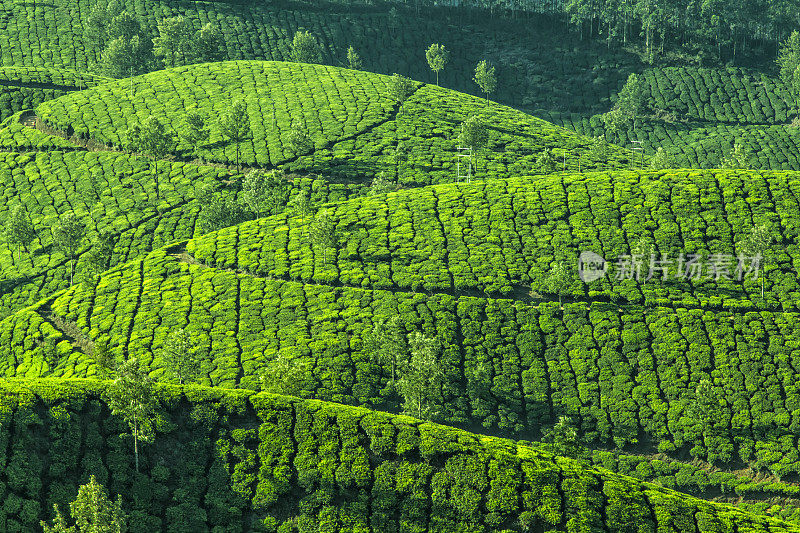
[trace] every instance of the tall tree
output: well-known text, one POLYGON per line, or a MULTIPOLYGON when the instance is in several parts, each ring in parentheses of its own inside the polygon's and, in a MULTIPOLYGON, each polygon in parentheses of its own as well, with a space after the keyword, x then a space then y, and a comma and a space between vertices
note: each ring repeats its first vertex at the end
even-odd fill
POLYGON ((197 110, 188 111, 184 119, 184 124, 180 132, 181 137, 194 149, 195 153, 200 149, 201 145, 209 140, 210 134, 210 130, 207 124, 205 115, 197 110))
POLYGON ((389 84, 389 94, 392 99, 398 103, 400 107, 398 111, 398 116, 402 109, 402 105, 414 91, 414 82, 408 78, 399 74, 394 73, 391 78, 389 84))
POLYGON ((102 49, 105 45, 108 39, 108 29, 113 19, 122 12, 123 8, 122 4, 116 0, 112 0, 108 2, 99 1, 93 5, 91 10, 84 22, 84 37, 98 48, 102 49))
POLYGON ((633 73, 629 75, 625 84, 619 93, 617 101, 615 105, 620 111, 626 122, 633 122, 635 131, 635 121, 641 115, 644 105, 644 91, 641 79, 637 74, 633 73))
POLYGON ((348 68, 355 70, 361 70, 363 65, 361 58, 353 46, 349 46, 347 52, 347 58, 348 68))
POLYGON ((80 486, 76 500, 70 503, 70 511, 76 526, 67 526, 67 521, 61 513, 57 504, 54 504, 55 517, 51 526, 44 521, 40 523, 46 533, 124 533, 128 530, 126 525, 127 517, 123 511, 120 495, 114 503, 109 498, 104 487, 92 475, 88 484, 80 486))
POLYGON ((780 78, 789 88, 795 100, 795 106, 800 98, 800 33, 797 31, 793 31, 780 47, 777 62, 780 72, 780 78))
POLYGON ((545 148, 542 152, 537 158, 536 165, 539 170, 545 173, 549 173, 554 172, 557 166, 557 162, 556 158, 552 152, 551 148, 545 148))
POLYGON ((70 263, 70 284, 73 284, 75 260, 85 238, 86 226, 75 216, 74 212, 69 212, 61 215, 58 222, 52 229, 54 246, 58 250, 67 258, 70 263))
POLYGON ((91 352, 91 357, 97 366, 97 374, 100 379, 108 379, 115 370, 116 368, 116 363, 107 341, 103 340, 94 341, 91 352))
POLYGON ((154 62, 152 40, 146 36, 141 27, 139 20, 126 11, 122 11, 109 22, 107 31, 108 43, 102 54, 99 65, 101 72, 107 76, 115 78, 121 78, 141 74, 150 70, 154 62))
POLYGON ((197 60, 203 62, 209 62, 222 61, 225 57, 225 41, 223 36, 219 30, 210 23, 205 23, 195 38, 194 45, 194 55, 197 60))
POLYGON ((572 419, 566 416, 561 416, 556 424, 551 428, 543 432, 543 436, 542 440, 551 453, 560 456, 576 459, 585 459, 588 455, 587 449, 583 446, 577 430, 572 419))
POLYGON ((141 366, 139 360, 131 357, 119 366, 117 372, 117 377, 108 391, 108 403, 112 415, 122 417, 129 427, 134 441, 135 467, 138 474, 139 470, 139 452, 138 447, 139 441, 150 442, 154 437, 158 417, 157 410, 157 400, 154 393, 154 382, 141 366))
POLYGON ((187 54, 190 50, 193 38, 193 31, 190 23, 184 16, 177 16, 161 20, 158 25, 158 34, 153 40, 155 56, 159 57, 163 57, 168 67, 174 67, 178 65, 177 60, 179 56, 184 56, 184 63, 187 54))
POLYGON ((149 158, 153 160, 153 178, 155 186, 156 198, 160 198, 160 189, 158 175, 158 161, 163 158, 175 150, 177 144, 173 135, 167 131, 163 123, 156 117, 150 116, 143 125, 135 124, 128 130, 127 137, 127 146, 129 150, 146 154, 149 158))
POLYGON ((20 204, 17 204, 12 207, 9 218, 7 219, 5 231, 7 240, 10 245, 16 246, 21 250, 28 251, 28 247, 32 241, 36 238, 37 233, 24 206, 20 204))
POLYGON ((320 63, 322 60, 322 51, 315 37, 307 31, 302 31, 298 30, 294 35, 291 47, 291 57, 292 61, 302 63, 320 63))
POLYGON ((764 266, 764 255, 771 245, 773 240, 773 236, 770 232, 768 226, 764 223, 753 227, 751 231, 743 240, 738 243, 740 253, 752 259, 758 258, 761 281, 761 295, 763 300, 765 291, 764 266))
POLYGON ((470 116, 461 126, 461 131, 458 138, 459 145, 463 147, 467 147, 471 148, 476 174, 478 169, 478 157, 481 151, 487 146, 489 138, 489 129, 486 123, 478 116, 470 116))
POLYGON ((304 155, 309 153, 313 149, 314 145, 313 141, 306 127, 298 122, 292 125, 289 135, 289 144, 296 156, 304 155))
POLYGON ((260 387, 261 391, 284 395, 299 395, 302 390, 305 378, 309 371, 311 364, 307 361, 292 357, 284 352, 279 352, 277 358, 265 365, 259 375, 260 387))
POLYGON ((399 364, 404 364, 408 348, 406 339, 402 332, 401 318, 398 314, 387 320, 379 320, 375 322, 372 328, 365 337, 365 349, 381 364, 391 366, 391 388, 395 388, 397 368, 399 364))
POLYGON ((482 60, 476 65, 475 74, 473 79, 480 88, 483 93, 486 94, 487 107, 489 104, 489 95, 494 92, 497 86, 497 78, 495 72, 495 67, 490 65, 486 60, 482 60))
POLYGON ((567 264, 563 261, 559 261, 554 264, 545 280, 545 286, 547 291, 553 294, 557 294, 559 299, 559 304, 563 306, 563 292, 570 287, 574 279, 573 274, 567 264))
POLYGON ((223 114, 220 120, 219 124, 222 135, 230 142, 235 143, 236 149, 236 167, 240 172, 240 143, 246 139, 251 135, 251 131, 250 118, 247 112, 246 104, 241 100, 236 100, 229 109, 228 112, 223 114))
POLYGON ((426 57, 429 67, 436 73, 436 85, 439 86, 439 72, 445 68, 449 60, 449 53, 443 45, 434 43, 430 45, 426 52, 426 57))
POLYGON ((323 262, 327 265, 327 257, 328 249, 335 249, 337 244, 336 225, 332 218, 326 211, 321 211, 316 216, 311 225, 309 234, 312 244, 323 249, 323 262))
POLYGON ((178 379, 178 382, 182 385, 188 381, 192 381, 197 378, 201 366, 200 361, 192 348, 191 340, 188 334, 183 328, 179 328, 170 332, 162 347, 161 354, 163 360, 166 368, 178 379))
POLYGON ((256 219, 260 218, 264 213, 272 208, 276 207, 276 199, 273 193, 278 181, 274 177, 274 173, 270 174, 259 170, 254 170, 246 174, 242 187, 241 196, 242 200, 256 219))
POLYGON ((104 231, 94 240, 89 252, 86 257, 88 274, 93 277, 101 274, 107 270, 110 266, 116 242, 116 236, 109 231, 104 231))
POLYGON ((437 340, 429 338, 419 332, 413 332, 408 337, 411 353, 410 359, 401 371, 401 376, 397 383, 397 388, 404 400, 403 411, 407 414, 422 419, 434 420, 440 415, 442 402, 441 389, 444 379, 444 375, 441 369, 439 358, 440 346, 437 340))

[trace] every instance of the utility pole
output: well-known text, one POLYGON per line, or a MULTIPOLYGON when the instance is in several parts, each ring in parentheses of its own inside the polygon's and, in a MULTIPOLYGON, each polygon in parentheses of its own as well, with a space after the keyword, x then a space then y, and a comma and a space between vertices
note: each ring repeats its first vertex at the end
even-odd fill
POLYGON ((471 179, 472 159, 472 147, 462 147, 457 147, 458 152, 457 157, 457 182, 460 182, 462 177, 461 168, 461 161, 463 158, 467 158, 467 164, 466 166, 467 170, 463 177, 466 177, 467 183, 470 183, 471 179))
POLYGON ((639 168, 643 169, 644 167, 644 148, 640 145, 642 145, 642 141, 637 140, 635 141, 631 141, 631 144, 633 144, 637 146, 633 148, 632 147, 632 151, 639 152, 641 152, 641 167, 639 168))

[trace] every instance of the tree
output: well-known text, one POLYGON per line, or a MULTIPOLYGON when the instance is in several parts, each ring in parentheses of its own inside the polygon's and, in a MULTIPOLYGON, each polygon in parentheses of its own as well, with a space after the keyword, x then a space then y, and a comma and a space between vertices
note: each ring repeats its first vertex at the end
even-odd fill
POLYGON ((587 451, 583 446, 577 431, 571 418, 565 416, 561 416, 556 424, 544 433, 542 440, 545 443, 548 450, 555 455, 576 459, 584 459, 587 455, 587 451))
POLYGON ((166 368, 173 373, 181 385, 188 381, 195 380, 200 371, 200 361, 193 352, 190 338, 183 328, 179 328, 170 332, 161 350, 161 355, 166 368))
POLYGON ((323 249, 323 262, 327 265, 327 252, 329 248, 335 249, 337 243, 336 230, 336 224, 326 211, 322 211, 316 215, 311 225, 309 234, 312 244, 323 249))
POLYGON ((259 375, 260 387, 262 391, 285 395, 298 395, 302 390, 304 380, 310 369, 310 363, 307 361, 302 361, 291 357, 284 352, 280 352, 277 358, 266 366, 259 375))
POLYGON ((404 400, 403 411, 408 414, 417 418, 433 420, 439 416, 442 402, 441 389, 444 376, 438 359, 440 348, 438 341, 427 337, 419 332, 413 332, 408 338, 411 351, 411 358, 401 371, 401 376, 397 383, 397 387, 404 400))
POLYGON ((102 379, 107 379, 115 370, 115 360, 106 340, 98 340, 93 345, 91 353, 91 357, 97 366, 97 370, 98 376, 102 379))
POLYGON ((314 36, 307 31, 302 31, 298 30, 294 36, 291 47, 291 57, 292 61, 300 63, 320 63, 322 60, 322 54, 321 49, 314 36))
POLYGON ((122 4, 115 0, 108 2, 97 2, 92 8, 84 23, 84 37, 95 45, 99 50, 103 48, 108 38, 108 29, 114 17, 118 16, 123 9, 122 4))
POLYGON ((262 214, 275 202, 272 193, 274 178, 262 171, 254 170, 246 174, 242 187, 241 198, 253 214, 256 219, 261 218, 262 214))
POLYGON ((201 193, 197 195, 197 200, 201 207, 201 211, 199 217, 198 226, 201 233, 207 233, 228 227, 236 225, 249 219, 240 202, 237 201, 233 195, 224 195, 209 188, 204 188, 201 193))
POLYGON ((626 124, 626 121, 624 115, 619 107, 615 106, 608 112, 603 114, 601 118, 603 120, 605 132, 610 134, 612 139, 618 136, 619 132, 623 129, 626 124))
POLYGON ((480 88, 483 93, 486 94, 487 106, 489 105, 489 94, 495 91, 497 84, 497 78, 495 72, 495 67, 490 65, 486 60, 482 60, 476 65, 475 74, 473 79, 480 88))
POLYGON ((449 60, 449 53, 442 44, 433 44, 430 45, 426 52, 426 57, 429 67, 436 73, 436 85, 439 86, 439 72, 445 68, 449 60))
POLYGON ((128 130, 127 136, 127 148, 131 151, 143 153, 153 160, 153 178, 155 186, 156 198, 160 198, 160 190, 158 176, 158 161, 170 153, 175 150, 177 144, 173 135, 167 131, 163 123, 156 117, 150 116, 143 125, 135 124, 128 130))
POLYGON ((296 216, 302 219, 304 219, 310 215, 313 209, 313 205, 305 190, 301 190, 287 205, 287 208, 296 216))
POLYGON ((85 238, 85 225, 75 216, 74 212, 68 212, 61 216, 58 223, 52 229, 54 247, 61 252, 67 258, 70 263, 70 284, 73 284, 74 270, 74 263, 81 246, 85 238))
POLYGON ((5 229, 6 239, 10 245, 16 246, 21 250, 28 251, 28 246, 36 237, 37 233, 24 206, 20 204, 17 204, 12 207, 10 215, 7 220, 5 229))
POLYGON ((398 103, 401 108, 403 104, 414 91, 414 82, 408 78, 399 74, 394 73, 391 78, 389 84, 389 93, 391 98, 398 103))
POLYGON ((541 171, 545 173, 549 173, 554 172, 557 166, 557 161, 550 148, 545 148, 542 152, 538 157, 536 163, 537 168, 541 171))
POLYGON ((113 78, 122 78, 147 72, 153 64, 153 57, 152 41, 142 31, 140 22, 132 15, 126 11, 122 11, 108 22, 106 34, 109 42, 102 54, 99 66, 102 73, 113 78))
POLYGON ((394 191, 396 187, 395 182, 386 179, 385 175, 382 171, 381 173, 374 177, 369 188, 368 195, 373 196, 382 194, 394 191))
POLYGON ((671 167, 672 163, 670 158, 668 154, 664 151, 662 147, 659 147, 657 150, 655 155, 651 158, 650 168, 656 170, 661 170, 666 169, 671 167))
POLYGON ((112 415, 122 417, 129 427, 134 441, 135 465, 137 473, 139 472, 139 460, 138 445, 139 441, 150 442, 154 438, 157 419, 157 401, 154 394, 154 382, 142 368, 138 359, 130 358, 118 366, 117 377, 108 391, 108 403, 112 415))
POLYGON ((477 166, 478 156, 481 150, 487 146, 489 138, 489 130, 487 125, 479 116, 472 116, 461 124, 461 131, 458 138, 459 145, 469 147, 472 151, 472 155, 474 159, 474 166, 477 174, 477 166))
POLYGON ((562 292, 569 288, 573 281, 573 276, 571 271, 565 262, 560 261, 554 264, 545 280, 545 287, 547 291, 553 294, 558 294, 559 304, 563 306, 562 296, 562 292))
POLYGON ((391 366, 391 388, 395 389, 397 366, 405 363, 405 356, 408 352, 407 342, 402 332, 401 317, 396 315, 389 319, 376 321, 365 337, 365 349, 381 364, 391 366))
POLYGON ((154 49, 155 55, 170 60, 168 66, 173 67, 177 66, 176 59, 178 55, 183 55, 185 60, 186 55, 190 50, 192 42, 192 29, 191 24, 183 15, 174 17, 163 19, 158 23, 158 36, 153 39, 154 49))
POLYGON ((236 100, 229 109, 228 112, 223 114, 219 123, 220 129, 222 134, 228 141, 236 144, 236 164, 237 170, 241 170, 239 165, 240 161, 240 143, 246 139, 251 135, 251 131, 250 120, 245 103, 240 100, 236 100))
POLYGON ((749 167, 749 155, 744 146, 738 142, 735 142, 733 148, 724 156, 720 162, 720 168, 727 169, 743 169, 749 167))
POLYGON ((350 46, 347 51, 347 56, 348 68, 355 70, 362 70, 363 63, 359 55, 354 48, 355 47, 350 46))
POLYGON ((764 254, 769 248, 773 241, 773 237, 769 230, 768 226, 764 223, 753 227, 751 231, 743 240, 737 244, 741 254, 752 259, 757 259, 760 272, 761 282, 761 295, 763 300, 765 291, 764 266, 764 254))
POLYGON ((184 126, 181 130, 181 136, 196 152, 200 149, 201 143, 208 142, 210 135, 210 130, 206 122, 205 115, 200 112, 196 111, 189 111, 184 118, 184 126))
POLYGON ((213 62, 223 60, 225 56, 225 43, 224 38, 220 32, 210 23, 205 23, 197 35, 194 44, 194 52, 196 59, 202 62, 213 62))
POLYGON ((116 236, 112 233, 107 231, 101 233, 93 242, 89 252, 86 257, 87 271, 90 276, 96 276, 106 271, 110 266, 116 242, 116 236))
POLYGON ((800 97, 800 33, 793 31, 780 47, 777 60, 781 80, 789 87, 792 94, 796 100, 800 97))
POLYGON ((622 117, 626 123, 633 123, 635 128, 635 122, 641 113, 644 106, 644 93, 642 83, 640 78, 637 74, 633 73, 629 75, 625 84, 619 93, 615 106, 620 112, 622 117))
POLYGON ((66 520, 59 510, 58 505, 54 503, 54 511, 56 516, 51 527, 44 521, 39 522, 46 533, 125 533, 127 517, 122 510, 121 496, 118 495, 117 500, 112 503, 102 485, 92 475, 88 484, 80 486, 76 500, 70 503, 70 511, 76 526, 67 526, 66 520))
POLYGON ((296 156, 307 154, 313 149, 314 144, 308 131, 302 124, 294 123, 289 134, 289 143, 296 156))

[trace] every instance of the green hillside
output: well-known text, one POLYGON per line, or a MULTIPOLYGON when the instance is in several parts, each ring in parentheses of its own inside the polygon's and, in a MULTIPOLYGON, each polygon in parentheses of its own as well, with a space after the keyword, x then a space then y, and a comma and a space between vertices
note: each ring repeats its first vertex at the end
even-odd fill
MULTIPOLYGON (((614 147, 599 147, 593 141, 498 104, 487 106, 481 99, 429 85, 415 84, 413 93, 401 106, 391 97, 389 77, 333 67, 287 63, 249 61, 203 64, 157 72, 133 79, 133 96, 130 81, 119 81, 43 103, 35 111, 48 126, 117 146, 125 146, 125 132, 135 123, 154 115, 176 133, 182 125, 187 109, 196 109, 210 117, 220 117, 237 98, 246 101, 252 136, 239 145, 243 164, 300 171, 323 172, 329 176, 369 179, 381 171, 402 184, 422 184, 455 181, 457 174, 457 145, 462 122, 477 114, 490 126, 489 146, 478 156, 478 176, 532 173, 544 148, 552 150, 559 163, 567 155, 567 169, 623 167, 629 163, 630 153, 614 147), (297 154, 289 141, 293 126, 304 126, 313 141, 315 149, 309 154, 297 154)), ((218 128, 212 127, 211 139, 195 153, 204 160, 230 163, 236 161, 236 145, 224 139, 218 128)), ((181 154, 190 155, 192 147, 184 142, 177 147, 181 154)))
POLYGON ((94 381, 48 380, 5 382, 0 407, 2 505, 0 525, 7 532, 31 531, 40 519, 49 518, 53 503, 64 505, 74 497, 77 485, 94 473, 115 494, 121 494, 124 507, 132 518, 130 531, 304 531, 313 530, 448 531, 582 531, 747 532, 798 531, 795 526, 736 510, 730 506, 709 503, 507 441, 484 437, 408 418, 332 404, 250 392, 216 389, 163 387, 157 391, 163 419, 154 443, 141 445, 141 473, 133 471, 130 441, 120 438, 121 423, 110 416, 103 395, 106 384, 94 381))
POLYGON ((27 67, 6 66, 0 68, 0 120, 4 119, 19 111, 32 108, 44 101, 53 99, 68 93, 92 87, 111 80, 97 75, 60 69, 27 67))
POLYGON ((335 218, 339 245, 326 264, 320 249, 307 243, 308 220, 282 215, 249 222, 160 250, 0 321, 0 372, 9 377, 96 377, 98 368, 90 352, 97 342, 108 343, 117 359, 140 357, 157 379, 173 381, 161 354, 169 332, 185 327, 202 368, 198 381, 207 386, 259 388, 263 377, 287 361, 309 365, 293 392, 299 396, 399 412, 403 400, 390 385, 391 367, 374 359, 366 337, 376 322, 399 315, 403 333, 419 331, 442 342, 442 422, 534 440, 562 414, 579 418, 581 434, 596 448, 627 450, 629 458, 620 463, 596 452, 595 461, 709 498, 715 494, 747 495, 750 502, 779 497, 791 515, 798 488, 792 482, 800 471, 794 438, 799 330, 794 294, 797 226, 789 203, 798 186, 795 172, 673 171, 666 173, 632 173, 548 176, 422 188, 327 205, 324 209, 335 218), (573 283, 562 307, 551 293, 528 295, 529 285, 538 288, 553 261, 569 259, 553 253, 552 246, 576 255, 582 249, 601 251, 609 257, 627 253, 643 235, 658 254, 687 249, 705 255, 735 253, 735 245, 753 225, 765 221, 782 230, 778 242, 767 254, 766 296, 762 302, 758 281, 680 282, 641 281, 573 283), (651 453, 670 460, 703 459, 712 465, 709 470, 682 463, 636 468, 651 453), (705 419, 692 410, 699 400, 718 404, 705 419), (735 218, 722 203, 729 207, 748 212, 747 218, 735 218), (689 217, 694 205, 702 205, 702 216, 689 217), (711 385, 703 397, 696 391, 704 381, 711 385), (729 227, 716 227, 714 220, 727 220, 729 227), (732 473, 747 466, 752 474, 732 473), (775 477, 759 484, 761 474, 775 477))

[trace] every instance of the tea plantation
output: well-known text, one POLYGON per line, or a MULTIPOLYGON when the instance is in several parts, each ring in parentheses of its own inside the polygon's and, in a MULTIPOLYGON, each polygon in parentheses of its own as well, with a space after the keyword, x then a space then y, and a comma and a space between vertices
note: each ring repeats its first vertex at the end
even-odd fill
POLYGON ((800 129, 800 38, 789 1, 753 14, 755 3, 595 2, 304 1, 0 0, 0 532, 87 533, 222 532, 751 533, 800 531, 800 129), (117 503, 86 497, 93 480, 117 503))
POLYGON ((792 525, 686 496, 501 439, 484 437, 406 417, 315 401, 221 389, 159 387, 157 392, 161 421, 154 442, 142 446, 140 473, 133 470, 120 422, 108 414, 104 384, 92 380, 10 381, 3 385, 0 415, 4 429, 0 476, 4 504, 0 513, 0 525, 8 532, 30 531, 53 502, 63 505, 74 497, 73 486, 91 472, 122 499, 132 518, 130 531, 283 531, 323 528, 328 530, 427 531, 581 531, 750 532, 799 531, 792 525))
POLYGON ((187 109, 195 109, 208 117, 220 117, 237 98, 245 101, 252 135, 241 143, 230 142, 212 122, 210 139, 196 150, 184 142, 176 147, 180 155, 196 155, 207 161, 235 163, 238 145, 242 164, 267 168, 282 168, 299 172, 324 172, 328 175, 362 179, 381 172, 405 185, 456 181, 457 175, 459 136, 462 123, 475 114, 490 126, 488 146, 475 156, 478 176, 530 173, 537 168, 537 160, 546 148, 552 151, 560 169, 621 168, 629 164, 632 153, 575 134, 512 109, 438 87, 414 83, 411 96, 401 105, 391 97, 391 78, 347 69, 294 63, 238 61, 180 67, 104 85, 41 104, 35 112, 49 126, 115 146, 125 146, 125 132, 134 124, 155 116, 176 133, 183 125, 187 109), (293 126, 303 126, 314 144, 309 153, 298 153, 289 140, 293 126))

